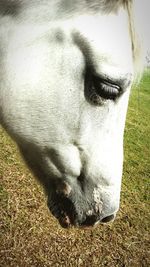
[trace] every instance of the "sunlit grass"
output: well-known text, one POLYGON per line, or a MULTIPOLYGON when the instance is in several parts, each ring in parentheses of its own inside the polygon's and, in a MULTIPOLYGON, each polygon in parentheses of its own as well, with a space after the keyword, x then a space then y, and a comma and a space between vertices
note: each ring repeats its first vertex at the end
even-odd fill
POLYGON ((125 133, 125 139, 124 146, 125 150, 124 171, 122 187, 121 202, 120 210, 114 223, 107 225, 103 225, 92 230, 63 230, 56 221, 50 214, 47 208, 44 194, 40 186, 35 180, 25 166, 18 153, 15 145, 2 129, 0 129, 0 176, 1 180, 0 193, 1 203, 0 218, 1 234, 0 247, 0 266, 7 267, 27 267, 72 266, 82 266, 86 267, 90 266, 129 267, 148 267, 150 264, 148 256, 148 250, 149 240, 148 231, 150 224, 148 200, 149 196, 150 160, 150 72, 147 71, 141 83, 137 88, 133 88, 130 100, 125 133))

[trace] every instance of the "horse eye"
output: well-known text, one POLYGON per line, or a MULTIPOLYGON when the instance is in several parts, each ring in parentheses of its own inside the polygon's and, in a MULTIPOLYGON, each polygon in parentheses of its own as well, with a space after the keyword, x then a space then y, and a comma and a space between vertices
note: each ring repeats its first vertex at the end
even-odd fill
POLYGON ((92 70, 88 69, 87 70, 85 74, 85 91, 84 89, 86 100, 92 104, 97 106, 105 104, 108 101, 106 100, 111 100, 115 101, 124 91, 121 85, 121 88, 118 80, 116 83, 110 79, 106 76, 102 77, 99 76, 94 74, 92 70))
POLYGON ((96 94, 100 97, 106 99, 114 100, 119 96, 121 92, 121 88, 117 85, 102 79, 100 79, 97 77, 93 77, 93 89, 94 89, 96 94))

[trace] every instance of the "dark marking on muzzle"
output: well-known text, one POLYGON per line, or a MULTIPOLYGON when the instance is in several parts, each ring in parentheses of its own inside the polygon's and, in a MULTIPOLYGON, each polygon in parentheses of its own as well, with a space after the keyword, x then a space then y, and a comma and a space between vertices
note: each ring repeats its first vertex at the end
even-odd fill
POLYGON ((105 215, 103 199, 101 198, 101 194, 98 187, 93 183, 85 178, 80 176, 79 180, 75 181, 64 180, 62 181, 58 180, 53 182, 49 188, 48 197, 48 206, 51 212, 58 220, 60 224, 63 228, 67 228, 72 226, 79 227, 83 227, 81 228, 93 226, 101 222, 108 222, 114 218, 112 215, 106 217, 105 215))

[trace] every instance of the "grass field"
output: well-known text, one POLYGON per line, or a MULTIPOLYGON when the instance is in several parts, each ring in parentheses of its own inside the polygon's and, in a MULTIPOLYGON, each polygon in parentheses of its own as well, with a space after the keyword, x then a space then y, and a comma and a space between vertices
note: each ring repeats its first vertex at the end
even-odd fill
POLYGON ((30 267, 71 266, 75 267, 79 266, 90 267, 97 266, 101 267, 105 266, 114 267, 150 267, 150 259, 149 250, 150 246, 148 232, 150 228, 149 203, 149 199, 148 184, 150 180, 150 72, 146 71, 139 88, 133 88, 130 100, 125 133, 125 140, 124 145, 125 149, 124 172, 122 185, 121 202, 120 210, 114 223, 106 225, 102 225, 94 229, 86 230, 75 230, 77 229, 66 230, 62 229, 48 211, 43 191, 24 165, 18 153, 15 145, 2 129, 0 129, 0 176, 1 180, 0 191, 1 204, 0 211, 0 267, 30 267))

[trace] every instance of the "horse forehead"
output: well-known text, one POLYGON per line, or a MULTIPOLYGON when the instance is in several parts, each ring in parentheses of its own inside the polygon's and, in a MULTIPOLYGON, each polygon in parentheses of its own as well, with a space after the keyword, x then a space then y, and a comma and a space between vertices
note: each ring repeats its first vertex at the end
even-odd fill
POLYGON ((29 12, 33 13, 31 14, 32 20, 37 20, 37 16, 35 19, 34 15, 37 14, 38 16, 38 20, 43 19, 41 20, 46 19, 50 20, 54 18, 61 18, 58 16, 67 17, 71 17, 74 13, 79 14, 83 12, 93 11, 96 12, 100 10, 104 11, 105 12, 110 11, 108 12, 114 11, 120 6, 122 5, 123 1, 115 0, 109 1, 111 0, 102 0, 104 1, 96 0, 76 0, 72 1, 68 0, 50 0, 52 1, 46 0, 31 0, 33 1, 27 0, 20 0, 22 1, 16 0, 0 0, 0 14, 4 15, 5 14, 15 17, 16 17, 21 14, 23 14, 23 18, 27 11, 28 17, 30 20, 30 16, 29 12))
POLYGON ((22 1, 16 0, 2 0, 0 1, 1 11, 7 8, 8 12, 11 10, 15 11, 18 8, 22 6, 29 5, 33 6, 36 5, 46 5, 48 8, 48 5, 58 6, 62 8, 63 6, 65 9, 69 9, 71 7, 78 8, 85 7, 94 8, 101 7, 99 8, 104 8, 120 4, 124 1, 120 1, 112 0, 113 1, 107 0, 102 0, 104 1, 96 0, 76 0, 72 1, 68 0, 50 0, 52 1, 46 0, 32 0, 32 2, 29 0, 20 0, 22 1))

